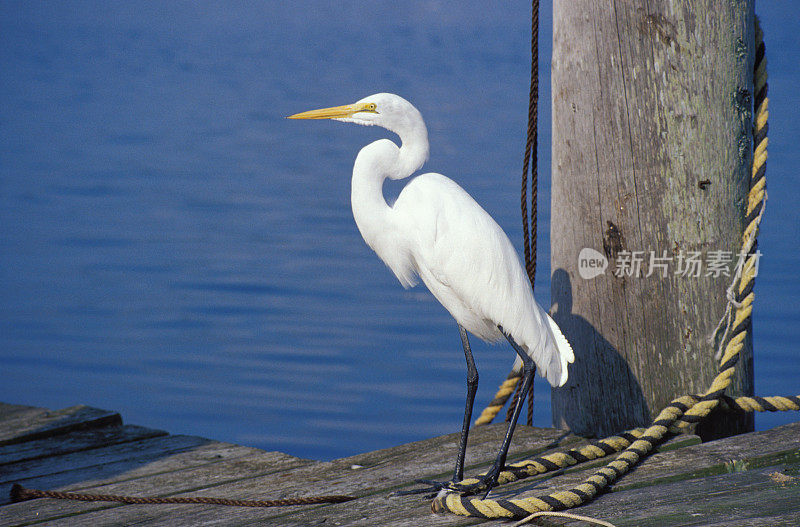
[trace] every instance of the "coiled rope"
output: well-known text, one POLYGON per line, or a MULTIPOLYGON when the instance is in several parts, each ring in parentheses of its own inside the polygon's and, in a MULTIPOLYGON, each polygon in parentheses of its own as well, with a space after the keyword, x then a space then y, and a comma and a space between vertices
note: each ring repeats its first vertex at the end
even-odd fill
MULTIPOLYGON (((453 490, 442 491, 432 502, 434 512, 449 512, 460 515, 487 518, 521 518, 540 511, 556 511, 576 507, 587 503, 627 472, 649 453, 671 433, 677 433, 700 421, 718 406, 744 412, 800 410, 800 396, 742 397, 731 398, 724 395, 733 375, 750 326, 754 296, 753 288, 757 265, 756 240, 766 201, 765 179, 767 155, 768 109, 766 61, 762 30, 756 18, 756 53, 754 69, 754 153, 741 253, 746 255, 739 264, 728 291, 728 301, 725 313, 716 331, 725 330, 718 349, 719 373, 703 395, 686 395, 675 399, 662 410, 647 429, 637 428, 612 437, 591 442, 581 448, 546 455, 508 465, 500 475, 498 484, 504 484, 537 474, 541 474, 620 452, 616 459, 596 471, 582 483, 571 489, 552 493, 541 497, 502 500, 480 499, 464 496, 453 490)), ((502 399, 502 393, 513 392, 514 388, 510 375, 490 405, 502 399)), ((463 480, 464 486, 479 483, 477 478, 463 480)), ((486 408, 478 421, 491 414, 486 408)))

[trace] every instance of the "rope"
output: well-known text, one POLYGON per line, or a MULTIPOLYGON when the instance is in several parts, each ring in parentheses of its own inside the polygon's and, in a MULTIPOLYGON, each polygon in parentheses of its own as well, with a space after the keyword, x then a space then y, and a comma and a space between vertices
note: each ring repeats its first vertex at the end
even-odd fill
POLYGON ((529 98, 527 137, 523 160, 523 166, 521 196, 521 204, 525 266, 532 290, 535 288, 536 258, 537 233, 538 163, 538 52, 539 0, 532 0, 531 57, 531 72, 529 98), (530 219, 530 232, 527 205, 527 177, 530 167, 531 173, 531 203, 532 213, 530 219))
MULTIPOLYGON (((765 180, 767 152, 768 110, 766 61, 762 30, 756 18, 756 57, 754 69, 755 106, 753 162, 741 253, 746 254, 733 278, 723 319, 715 334, 724 326, 725 332, 720 342, 719 373, 704 394, 679 397, 666 406, 647 429, 639 428, 562 453, 554 453, 508 465, 500 475, 498 485, 533 475, 557 470, 585 461, 620 452, 614 460, 596 471, 582 483, 571 489, 533 498, 501 500, 476 499, 461 495, 452 490, 444 490, 433 500, 432 509, 436 512, 447 511, 459 515, 486 518, 522 518, 541 511, 556 511, 576 507, 587 503, 627 472, 647 455, 671 433, 677 433, 700 421, 717 407, 746 412, 800 410, 800 396, 740 397, 733 398, 723 395, 729 385, 749 328, 754 297, 753 288, 757 263, 756 240, 766 201, 765 180)), ((462 485, 472 485, 480 480, 472 478, 462 481, 462 485)), ((508 379, 501 387, 507 390, 508 379)))
POLYGON ((605 527, 615 527, 614 525, 608 522, 589 517, 574 514, 548 511, 534 513, 511 526, 514 527, 520 527, 525 524, 538 517, 546 517, 550 516, 555 517, 560 517, 584 521, 584 522, 591 523, 605 527))
POLYGON ((356 499, 355 497, 338 495, 291 498, 272 500, 242 500, 207 497, 137 497, 102 494, 90 494, 39 490, 25 488, 18 484, 14 484, 9 495, 13 503, 39 498, 50 498, 83 501, 107 501, 131 504, 204 504, 247 507, 270 507, 334 503, 340 503, 356 499))
POLYGON ((475 422, 475 425, 481 425, 490 423, 503 407, 508 399, 515 391, 521 377, 521 371, 512 370, 508 375, 505 381, 501 384, 492 400, 484 409, 481 414, 475 422))

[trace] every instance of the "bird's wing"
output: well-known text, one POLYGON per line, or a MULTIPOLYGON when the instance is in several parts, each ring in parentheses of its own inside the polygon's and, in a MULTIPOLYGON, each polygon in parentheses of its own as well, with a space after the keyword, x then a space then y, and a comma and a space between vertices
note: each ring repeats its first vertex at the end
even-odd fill
POLYGON ((513 246, 496 222, 475 202, 471 196, 453 181, 439 174, 429 173, 414 178, 403 190, 394 205, 399 231, 404 233, 405 242, 413 253, 418 270, 435 278, 437 282, 453 289, 462 301, 475 311, 484 315, 493 314, 489 305, 493 300, 499 302, 509 294, 519 268, 519 261, 513 246))
POLYGON ((534 300, 528 280, 515 249, 501 228, 471 196, 453 181, 439 174, 423 174, 410 182, 399 196, 394 206, 420 275, 437 298, 459 322, 478 337, 492 341, 503 338, 496 326, 501 325, 533 358, 542 374, 554 385, 561 385, 566 379, 567 363, 574 361, 571 348, 555 323, 534 300))

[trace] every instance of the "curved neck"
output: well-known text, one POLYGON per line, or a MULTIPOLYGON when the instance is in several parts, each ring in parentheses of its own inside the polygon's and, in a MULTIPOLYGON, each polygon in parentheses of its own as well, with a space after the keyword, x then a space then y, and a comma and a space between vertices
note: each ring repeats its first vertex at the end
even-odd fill
POLYGON ((408 177, 421 168, 428 158, 429 148, 427 129, 421 117, 416 111, 418 118, 410 119, 404 123, 403 130, 393 130, 401 138, 401 145, 395 163, 394 171, 386 176, 392 179, 402 179, 408 177))
POLYGON ((386 202, 382 191, 383 183, 386 178, 401 179, 408 177, 421 167, 427 159, 428 151, 427 131, 422 123, 421 128, 401 134, 402 146, 398 147, 395 143, 387 139, 381 139, 362 148, 355 161, 351 185, 351 203, 355 221, 366 243, 375 250, 377 241, 381 234, 390 230, 390 216, 392 209, 386 202))

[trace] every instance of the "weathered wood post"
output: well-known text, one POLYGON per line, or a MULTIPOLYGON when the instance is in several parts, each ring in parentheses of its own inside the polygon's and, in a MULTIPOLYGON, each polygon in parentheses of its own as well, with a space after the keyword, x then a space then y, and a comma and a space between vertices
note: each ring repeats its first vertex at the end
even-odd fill
MULTIPOLYGON (((651 417, 677 395, 704 392, 716 374, 715 346, 707 342, 724 311, 730 276, 713 269, 723 267, 733 275, 740 248, 752 152, 752 70, 754 58, 754 0, 684 0, 599 2, 595 0, 555 0, 552 72, 553 145, 551 229, 552 298, 555 318, 577 352, 567 385, 552 394, 554 424, 587 435, 603 436, 650 422, 651 417), (603 273, 591 278, 592 264, 601 265, 604 256, 609 264, 603 273), (594 249, 583 253, 583 269, 579 269, 579 256, 584 248, 594 249)), ((753 429, 752 416, 721 415, 720 411, 697 430, 706 439, 753 429)), ((753 394, 752 343, 745 347, 730 394, 753 394)))

